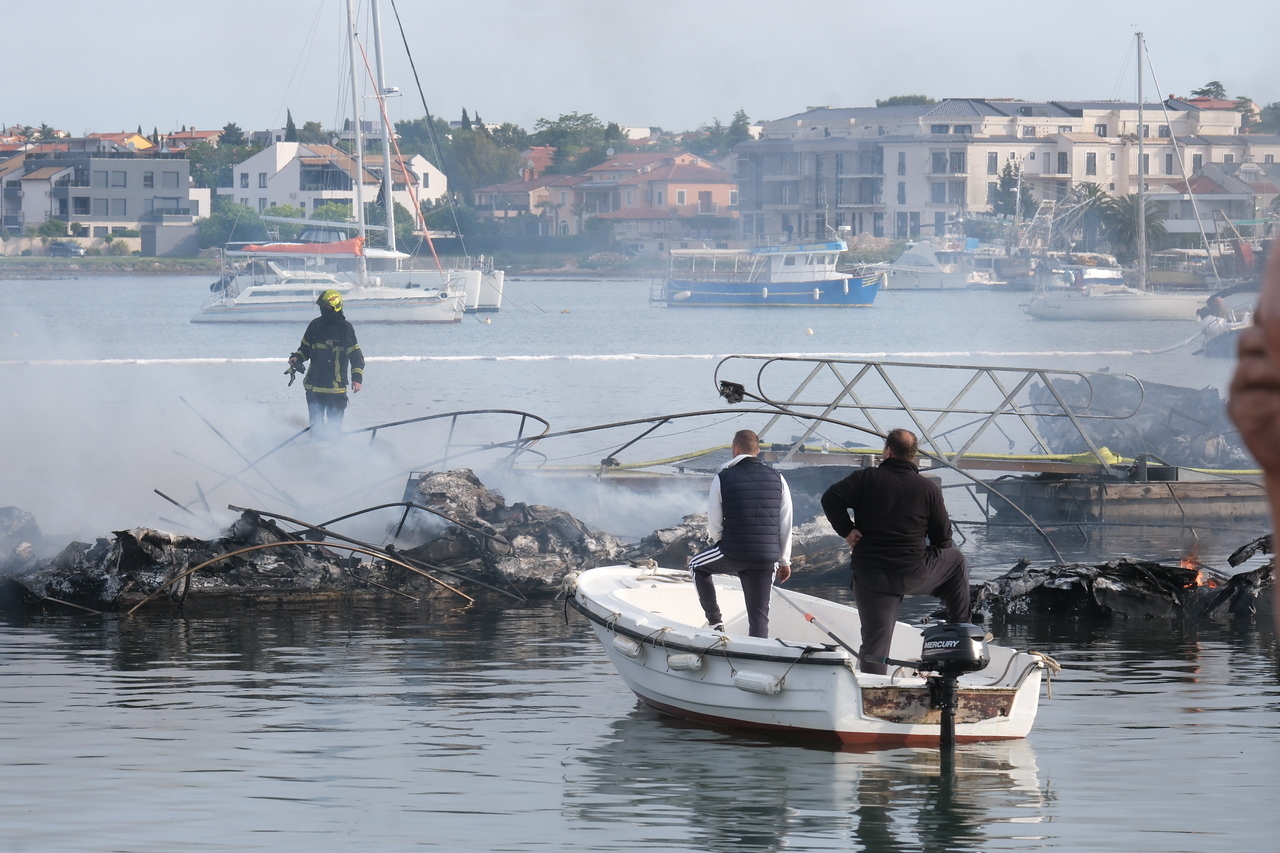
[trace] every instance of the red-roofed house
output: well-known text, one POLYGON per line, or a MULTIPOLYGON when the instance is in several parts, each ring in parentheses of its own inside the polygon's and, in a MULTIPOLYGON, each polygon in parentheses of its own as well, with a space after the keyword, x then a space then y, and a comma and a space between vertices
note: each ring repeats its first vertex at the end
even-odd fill
POLYGON ((206 142, 215 147, 217 147, 222 131, 218 130, 211 130, 201 131, 192 129, 186 131, 182 131, 169 134, 163 137, 165 147, 171 150, 184 150, 200 142, 206 142))
POLYGON ((143 135, 133 132, 121 132, 117 133, 88 133, 86 138, 107 139, 129 150, 140 151, 147 150, 155 147, 153 143, 143 135))

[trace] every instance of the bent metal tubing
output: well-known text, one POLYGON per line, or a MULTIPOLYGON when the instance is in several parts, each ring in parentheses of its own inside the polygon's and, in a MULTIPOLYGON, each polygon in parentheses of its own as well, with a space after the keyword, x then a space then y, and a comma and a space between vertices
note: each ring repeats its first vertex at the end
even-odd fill
MULTIPOLYGON (((470 603, 475 603, 473 598, 424 571, 394 558, 361 547, 332 543, 321 544, 316 542, 301 540, 289 540, 250 546, 222 554, 172 577, 128 611, 125 616, 132 617, 137 610, 177 582, 184 580, 204 568, 232 557, 260 550, 288 546, 303 546, 336 548, 364 554, 385 560, 427 578, 432 581, 466 599, 470 603)), ((363 579, 353 575, 358 581, 363 579)))

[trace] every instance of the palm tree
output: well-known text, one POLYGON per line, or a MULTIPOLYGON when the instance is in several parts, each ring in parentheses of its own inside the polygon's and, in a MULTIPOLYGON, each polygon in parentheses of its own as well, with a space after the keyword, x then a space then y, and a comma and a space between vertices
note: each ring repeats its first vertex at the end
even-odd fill
MULTIPOLYGON (((1128 262, 1136 261, 1138 237, 1138 195, 1135 193, 1111 198, 1106 202, 1101 222, 1103 233, 1119 259, 1128 262)), ((1147 247, 1151 249, 1163 243, 1167 236, 1167 231, 1164 225, 1164 215, 1160 207, 1148 200, 1144 205, 1147 247)))
POLYGON ((1115 200, 1097 183, 1087 182, 1077 185, 1076 192, 1081 197, 1083 211, 1080 222, 1083 247, 1086 252, 1094 252, 1098 249, 1099 236, 1108 207, 1115 200))

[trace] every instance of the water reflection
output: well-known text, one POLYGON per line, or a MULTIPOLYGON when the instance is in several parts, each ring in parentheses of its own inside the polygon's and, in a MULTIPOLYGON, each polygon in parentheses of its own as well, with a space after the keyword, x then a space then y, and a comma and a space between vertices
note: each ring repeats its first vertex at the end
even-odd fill
POLYGON ((852 841, 861 849, 878 851, 968 849, 989 849, 1031 834, 1023 824, 1040 820, 1049 798, 1038 780, 1034 752, 1026 740, 960 746, 952 773, 946 773, 937 750, 908 748, 867 751, 847 751, 771 743, 705 729, 639 709, 610 725, 606 738, 577 757, 577 773, 569 773, 565 794, 575 819, 589 822, 628 821, 639 824, 649 842, 669 841, 688 831, 696 848, 722 852, 846 847, 852 841))

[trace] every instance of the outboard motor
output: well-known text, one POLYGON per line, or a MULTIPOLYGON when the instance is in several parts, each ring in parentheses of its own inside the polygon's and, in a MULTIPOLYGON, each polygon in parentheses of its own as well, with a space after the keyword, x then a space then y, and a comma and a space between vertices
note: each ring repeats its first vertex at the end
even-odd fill
POLYGON ((934 705, 942 711, 940 745, 943 749, 953 747, 955 742, 955 717, 957 701, 957 679, 962 674, 983 670, 991 662, 983 628, 969 623, 941 623, 924 628, 921 660, 922 668, 938 673, 928 678, 934 705))

